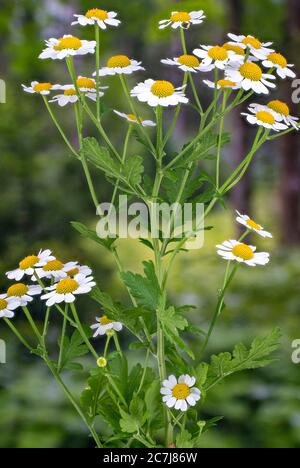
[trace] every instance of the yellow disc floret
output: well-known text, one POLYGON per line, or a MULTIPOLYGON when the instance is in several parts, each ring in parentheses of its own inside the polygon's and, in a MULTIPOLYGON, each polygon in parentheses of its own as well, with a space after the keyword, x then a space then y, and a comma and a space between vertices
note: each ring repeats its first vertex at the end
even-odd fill
POLYGON ((139 121, 138 120, 137 117, 133 114, 127 114, 127 118, 132 121, 135 122, 139 121))
POLYGON ((175 88, 171 82, 163 80, 157 80, 159 81, 155 81, 151 88, 151 92, 156 96, 160 98, 163 98, 168 97, 173 95, 175 91, 175 88))
POLYGON ((266 111, 259 111, 261 112, 257 112, 256 117, 258 120, 262 122, 267 124, 274 125, 276 120, 275 119, 274 115, 266 111))
POLYGON ((113 321, 109 319, 108 318, 105 314, 104 316, 103 316, 99 319, 99 323, 102 325, 107 325, 113 323, 113 321))
POLYGON ((98 367, 103 368, 107 366, 107 362, 106 358, 102 357, 100 357, 99 359, 98 357, 97 363, 98 367))
POLYGON ((268 60, 272 62, 272 63, 281 67, 282 68, 286 68, 288 64, 287 60, 286 59, 282 54, 273 52, 275 53, 270 53, 267 59, 268 60))
POLYGON ((228 52, 224 47, 218 46, 214 46, 216 47, 212 47, 208 52, 209 57, 214 60, 219 61, 226 61, 224 60, 228 59, 228 52))
POLYGON ((241 47, 237 45, 229 43, 225 43, 223 46, 227 51, 231 51, 236 53, 238 55, 244 56, 245 54, 245 50, 241 47))
POLYGON ((39 259, 37 256, 34 255, 28 256, 21 261, 20 260, 19 267, 22 270, 26 270, 29 268, 31 268, 38 263, 39 259))
POLYGON ((78 87, 78 88, 82 88, 95 89, 96 85, 94 80, 90 78, 89 78, 82 77, 78 78, 76 82, 78 87))
POLYGON ((262 43, 256 38, 254 37, 248 36, 242 40, 242 43, 248 46, 250 46, 256 49, 260 49, 262 47, 262 43))
POLYGON ((107 67, 110 68, 124 68, 130 66, 131 62, 131 61, 128 56, 122 55, 118 55, 110 58, 107 63, 107 67))
POLYGON ((224 80, 219 80, 217 83, 221 88, 234 87, 238 84, 230 80, 222 79, 224 80))
POLYGON ((72 269, 67 272, 66 272, 69 277, 73 277, 77 275, 79 272, 79 268, 74 268, 72 269))
POLYGON ((84 15, 89 19, 94 18, 96 18, 101 21, 103 21, 109 18, 108 11, 96 8, 95 8, 87 11, 88 12, 84 15))
POLYGON ((56 287, 56 292, 59 294, 67 294, 72 293, 78 289, 79 285, 74 279, 70 278, 66 278, 59 281, 59 282, 56 287))
POLYGON ((56 259, 49 261, 44 267, 43 265, 43 270, 47 272, 53 271, 57 271, 61 270, 64 266, 64 264, 60 261, 56 259))
POLYGON ((2 311, 6 309, 8 304, 8 302, 4 299, 0 299, 0 311, 2 311))
POLYGON ((241 258, 245 261, 247 261, 253 259, 254 255, 254 254, 253 250, 247 245, 242 243, 237 245, 232 249, 232 253, 237 257, 241 258))
POLYGON ((174 12, 171 16, 171 21, 175 23, 176 22, 189 22, 191 19, 191 17, 189 13, 185 12, 174 12))
POLYGON ((181 63, 179 64, 184 65, 191 68, 196 68, 200 66, 200 62, 196 56, 190 55, 184 54, 186 55, 181 55, 178 59, 178 63, 181 63))
POLYGON ((47 82, 48 83, 37 83, 33 86, 33 90, 37 93, 45 92, 46 91, 50 91, 52 87, 52 84, 47 82))
POLYGON ((241 75, 246 79, 248 79, 252 81, 260 81, 262 77, 263 73, 261 68, 257 65, 253 63, 246 63, 242 65, 241 64, 240 71, 241 75))
POLYGON ((276 112, 285 116, 286 117, 290 115, 290 110, 287 104, 281 101, 277 100, 272 100, 274 101, 270 101, 267 105, 267 107, 276 112))
POLYGON ((259 231, 263 228, 253 220, 252 219, 248 219, 250 220, 246 220, 248 221, 246 222, 248 227, 255 230, 259 231))
POLYGON ((190 394, 190 389, 187 384, 176 384, 173 389, 172 392, 172 396, 179 400, 183 400, 187 398, 190 394))
POLYGON ((80 39, 76 37, 72 36, 69 37, 61 38, 60 37, 58 44, 54 46, 54 49, 58 51, 66 50, 67 49, 77 50, 81 48, 82 47, 82 43, 80 39))
POLYGON ((68 89, 64 90, 64 95, 67 96, 73 96, 77 94, 76 90, 73 88, 68 89))
POLYGON ((17 283, 13 285, 7 290, 7 296, 12 297, 20 297, 27 294, 28 290, 28 288, 25 284, 21 283, 17 283))

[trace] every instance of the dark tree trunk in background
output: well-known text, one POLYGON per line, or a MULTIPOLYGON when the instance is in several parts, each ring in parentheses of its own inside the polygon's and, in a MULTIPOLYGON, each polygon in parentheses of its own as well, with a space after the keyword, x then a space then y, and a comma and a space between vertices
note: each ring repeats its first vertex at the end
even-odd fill
MULTIPOLYGON (((294 132, 283 137, 282 148, 281 171, 281 213, 282 223, 281 221, 283 242, 286 244, 295 245, 300 244, 300 162, 299 139, 299 133, 294 132)), ((300 0, 286 0, 287 10, 287 18, 285 44, 289 62, 296 63, 296 73, 299 78, 300 64, 299 58, 300 36, 300 0)), ((299 115, 299 105, 292 103, 291 95, 293 91, 290 82, 286 82, 285 93, 285 100, 290 103, 291 115, 299 115)))
MULTIPOLYGON (((233 134, 233 139, 230 152, 233 166, 237 167, 244 158, 247 151, 247 146, 248 126, 240 114, 241 110, 240 108, 233 112, 232 123, 235 130, 233 134)), ((243 213, 249 213, 250 209, 251 189, 251 178, 250 173, 248 170, 247 173, 231 193, 231 200, 233 207, 243 213)), ((230 16, 231 32, 238 34, 242 33, 241 29, 242 25, 243 11, 243 0, 229 0, 228 5, 228 12, 230 16)))

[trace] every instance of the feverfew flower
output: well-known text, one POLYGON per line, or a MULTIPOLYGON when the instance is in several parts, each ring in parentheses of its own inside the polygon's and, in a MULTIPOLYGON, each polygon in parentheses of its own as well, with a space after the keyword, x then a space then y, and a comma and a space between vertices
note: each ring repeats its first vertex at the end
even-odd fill
POLYGON ((28 303, 33 301, 33 297, 31 296, 40 295, 42 291, 42 288, 38 285, 26 285, 22 283, 16 283, 9 287, 7 291, 7 297, 10 298, 14 299, 14 301, 18 302, 19 306, 25 307, 28 303))
POLYGON ((49 95, 52 90, 56 90, 59 89, 60 85, 56 84, 57 85, 54 85, 48 82, 43 82, 33 81, 32 83, 31 81, 31 86, 27 86, 23 84, 22 85, 24 91, 31 94, 49 95))
MULTIPOLYGON (((109 58, 107 62, 106 67, 101 68, 99 71, 99 76, 106 76, 121 75, 123 74, 128 75, 140 70, 146 70, 141 66, 141 62, 131 59, 125 55, 117 55, 109 58)), ((97 76, 97 72, 93 72, 93 76, 97 76)))
POLYGON ((126 120, 130 123, 135 124, 139 124, 143 126, 144 127, 150 126, 151 127, 155 127, 156 125, 156 123, 150 120, 140 120, 133 114, 128 114, 122 113, 116 110, 114 110, 114 113, 120 117, 126 120))
POLYGON ((46 41, 46 47, 39 57, 41 59, 46 59, 50 58, 54 60, 61 60, 71 56, 84 55, 89 53, 94 54, 96 46, 96 41, 90 41, 82 40, 74 36, 70 35, 64 35, 63 37, 58 39, 52 38, 46 41))
POLYGON ((275 68, 277 73, 280 78, 284 79, 288 77, 290 78, 294 78, 296 77, 296 73, 289 68, 291 68, 295 66, 293 64, 289 64, 287 60, 284 56, 279 53, 277 53, 273 52, 268 55, 266 59, 262 62, 263 66, 264 66, 269 69, 274 68, 275 68))
POLYGON ((8 297, 7 294, 1 294, 0 297, 0 318, 13 318, 14 316, 14 312, 12 312, 20 306, 20 302, 18 298, 14 297, 8 297))
POLYGON ((253 36, 249 35, 248 36, 240 35, 236 35, 229 32, 228 36, 232 41, 236 43, 241 47, 245 49, 249 49, 252 55, 260 60, 265 60, 268 55, 275 51, 272 49, 270 49, 272 42, 263 43, 253 36))
POLYGON ((159 21, 159 29, 163 29, 170 26, 174 29, 182 28, 185 29, 189 28, 191 24, 192 25, 201 24, 206 17, 205 16, 203 10, 199 10, 201 11, 183 12, 173 11, 169 19, 159 21))
POLYGON ((270 109, 266 108, 259 110, 257 108, 249 107, 251 114, 245 113, 240 114, 246 117, 247 121, 251 124, 261 126, 268 129, 278 132, 278 131, 287 130, 288 126, 277 121, 276 118, 276 114, 270 109))
POLYGON ((108 11, 96 8, 94 8, 87 11, 85 15, 80 15, 76 14, 73 16, 77 18, 77 20, 73 22, 72 21, 72 25, 79 25, 83 26, 99 24, 97 25, 103 30, 107 29, 107 26, 112 26, 117 27, 122 22, 116 18, 118 13, 112 11, 108 12, 108 11))
POLYGON ((181 70, 185 72, 190 72, 195 73, 199 71, 205 72, 209 72, 210 71, 214 68, 213 65, 206 66, 202 64, 202 63, 196 56, 192 55, 185 54, 178 57, 176 57, 172 59, 162 59, 161 61, 162 63, 167 65, 176 66, 181 70))
POLYGON ((26 275, 33 275, 35 269, 44 266, 48 262, 54 260, 55 258, 50 250, 40 250, 37 255, 29 255, 19 262, 19 268, 12 271, 7 272, 6 275, 10 280, 14 280, 19 281, 26 275))
POLYGON ((264 230, 262 226, 258 224, 247 215, 243 215, 241 214, 237 211, 238 217, 237 215, 236 221, 241 224, 245 226, 248 230, 254 231, 262 237, 267 238, 273 238, 272 234, 264 230))
POLYGON ((274 101, 271 101, 267 104, 267 108, 272 110, 276 115, 276 120, 285 122, 287 125, 292 126, 297 130, 299 130, 300 128, 298 123, 299 119, 299 118, 290 115, 290 110, 287 104, 281 101, 277 100, 272 100, 274 101))
POLYGON ((186 88, 183 86, 176 88, 174 86, 171 82, 162 80, 156 80, 149 79, 144 82, 138 84, 131 92, 131 96, 137 97, 140 102, 147 102, 149 106, 153 107, 157 107, 159 105, 165 107, 172 106, 176 106, 180 103, 188 104, 188 99, 184 94, 183 90, 186 88))
POLYGON ((230 61, 241 62, 243 61, 243 56, 237 55, 232 51, 225 48, 221 46, 209 46, 201 45, 201 48, 198 48, 193 51, 193 54, 202 59, 203 66, 208 66, 213 65, 212 69, 213 68, 217 68, 223 71, 230 61))
POLYGON ((236 261, 240 263, 244 263, 248 265, 253 267, 257 265, 265 265, 269 263, 270 259, 269 253, 264 252, 260 253, 256 253, 256 247, 249 245, 243 243, 236 240, 228 240, 221 244, 222 245, 217 245, 217 253, 224 259, 230 261, 236 261))
POLYGON ((270 80, 275 80, 274 76, 270 74, 264 74, 260 66, 254 63, 250 62, 244 63, 232 63, 226 68, 225 72, 226 78, 238 84, 246 91, 252 90, 258 94, 269 94, 269 88, 276 88, 276 84, 269 81, 270 80))
POLYGON ((92 276, 87 277, 83 275, 79 274, 72 278, 68 277, 60 280, 59 282, 52 286, 45 288, 50 292, 41 296, 41 299, 46 300, 47 307, 51 307, 55 304, 58 304, 63 302, 68 303, 73 303, 75 300, 77 295, 85 294, 89 293, 96 284, 94 281, 92 276))
MULTIPOLYGON (((75 88, 71 83, 70 85, 66 85, 60 86, 61 93, 57 95, 53 96, 53 98, 48 102, 52 103, 57 102, 61 108, 69 104, 73 104, 79 101, 79 97, 75 88)), ((94 101, 98 100, 97 99, 97 95, 96 88, 91 88, 90 91, 83 91, 83 89, 79 88, 79 91, 83 92, 84 96, 94 101)), ((101 91, 99 91, 99 97, 101 97, 105 94, 101 91)), ((98 89, 104 89, 103 87, 98 89)))
POLYGON ((96 330, 93 336, 94 338, 100 335, 101 336, 107 333, 108 330, 113 330, 118 332, 122 330, 123 326, 122 323, 118 322, 108 319, 108 317, 104 315, 100 318, 96 316, 97 323, 93 324, 90 329, 96 330))
POLYGON ((201 397, 201 392, 198 388, 194 387, 196 381, 195 377, 191 377, 188 375, 183 375, 179 377, 178 382, 174 375, 170 375, 168 379, 163 381, 163 386, 160 391, 163 396, 163 402, 170 408, 175 407, 176 410, 187 411, 189 406, 195 406, 197 402, 201 397))
POLYGON ((97 359, 97 363, 98 367, 103 368, 105 368, 107 365, 107 361, 105 357, 100 357, 97 359))
POLYGON ((208 80, 203 80, 204 83, 209 87, 213 89, 223 90, 226 89, 231 89, 233 90, 240 89, 240 85, 232 81, 225 79, 220 79, 222 80, 218 80, 216 84, 215 82, 208 80))
MULTIPOLYGON (((55 280, 59 280, 68 276, 67 272, 74 269, 78 267, 78 262, 69 262, 65 264, 58 259, 54 259, 46 263, 43 267, 36 269, 35 273, 40 279, 45 278, 49 279, 54 278, 55 280)), ((32 280, 35 280, 35 277, 32 277, 32 280)))

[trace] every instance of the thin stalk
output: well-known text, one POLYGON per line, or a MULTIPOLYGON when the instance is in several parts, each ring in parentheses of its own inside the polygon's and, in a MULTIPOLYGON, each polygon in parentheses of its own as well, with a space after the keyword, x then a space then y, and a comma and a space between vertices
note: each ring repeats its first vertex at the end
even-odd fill
POLYGON ((68 305, 66 303, 65 308, 65 315, 63 319, 62 332, 61 331, 60 345, 58 362, 57 369, 58 373, 60 373, 62 364, 63 353, 64 349, 64 341, 66 332, 67 324, 68 309, 68 305))
POLYGON ((74 303, 71 303, 70 305, 75 321, 77 325, 78 330, 82 338, 86 344, 88 348, 97 361, 99 357, 97 353, 91 344, 88 338, 85 333, 77 313, 74 303))
POLYGON ((101 112, 100 91, 100 78, 99 74, 100 66, 100 30, 98 25, 96 21, 95 23, 95 30, 96 50, 96 76, 97 96, 96 106, 97 108, 97 119, 100 123, 101 117, 101 112))
POLYGON ((33 349, 23 336, 21 335, 17 329, 10 320, 4 317, 4 320, 5 322, 12 331, 23 345, 31 352, 33 351, 33 349))
POLYGON ((143 387, 147 371, 149 361, 150 353, 150 349, 147 349, 146 357, 144 367, 142 376, 139 387, 137 391, 136 397, 137 396, 138 396, 141 391, 143 387))
POLYGON ((222 139, 223 130, 224 126, 225 112, 227 100, 227 92, 228 91, 224 90, 224 93, 222 105, 222 116, 220 121, 220 125, 218 139, 217 157, 216 166, 216 188, 217 192, 219 190, 220 180, 220 159, 221 157, 222 139))
POLYGON ((43 342, 42 337, 32 317, 30 312, 26 306, 23 306, 22 308, 31 327, 38 340, 38 341, 43 347, 43 342))

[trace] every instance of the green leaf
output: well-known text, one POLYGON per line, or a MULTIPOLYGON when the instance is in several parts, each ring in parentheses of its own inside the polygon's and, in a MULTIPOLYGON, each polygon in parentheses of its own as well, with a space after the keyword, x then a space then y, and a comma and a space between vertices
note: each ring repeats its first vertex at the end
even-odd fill
POLYGON ((131 401, 129 409, 129 413, 125 412, 121 407, 120 409, 120 413, 122 417, 120 421, 121 431, 128 433, 135 433, 139 431, 142 427, 145 421, 145 413, 144 409, 145 405, 142 399, 136 396, 131 401))
POLYGON ((142 181, 142 175, 144 171, 143 163, 143 159, 141 156, 135 155, 136 156, 131 156, 126 162, 125 166, 124 167, 123 174, 129 185, 133 187, 141 183, 142 181))
POLYGON ((195 359, 194 354, 188 346, 179 335, 179 330, 183 331, 188 327, 188 323, 185 317, 180 313, 172 306, 165 310, 158 309, 158 314, 161 325, 166 336, 169 341, 177 346, 182 350, 188 354, 192 359, 195 359))
POLYGON ((62 347, 62 358, 61 362, 60 371, 65 368, 70 369, 74 368, 74 360, 88 353, 88 349, 86 345, 79 332, 76 330, 73 334, 71 338, 65 336, 63 341, 61 345, 62 347))
POLYGON ((193 448, 194 446, 192 439, 192 436, 187 430, 183 430, 176 438, 176 448, 193 448))
POLYGON ((98 411, 98 406, 101 402, 100 398, 100 394, 104 388, 105 379, 104 374, 102 370, 97 368, 91 371, 91 376, 88 380, 88 384, 87 387, 81 394, 80 400, 82 408, 83 408, 88 416, 93 419, 96 415, 98 411))
POLYGON ((112 238, 102 239, 97 235, 96 231, 92 230, 88 228, 83 224, 78 222, 71 222, 72 227, 80 233, 83 238, 87 238, 101 245, 110 251, 112 246, 115 242, 117 238, 112 238))
POLYGON ((280 329, 276 328, 267 336, 263 338, 256 338, 248 350, 245 345, 239 344, 235 347, 233 353, 221 353, 221 354, 212 356, 211 363, 208 372, 206 385, 206 389, 210 388, 226 377, 236 372, 263 367, 273 362, 273 361, 269 356, 278 348, 281 335, 280 329))
POLYGON ((138 305, 147 309, 152 310, 156 310, 158 305, 158 299, 160 295, 160 289, 156 275, 154 267, 153 262, 149 261, 150 262, 144 262, 144 268, 145 276, 144 276, 130 272, 126 272, 122 274, 122 278, 124 282, 129 289, 132 295, 136 300, 138 305))
POLYGON ((86 158, 94 165, 105 173, 109 177, 118 178, 120 174, 121 165, 111 156, 109 151, 106 147, 101 147, 96 139, 91 137, 83 139, 83 146, 82 150, 84 153, 86 158))

